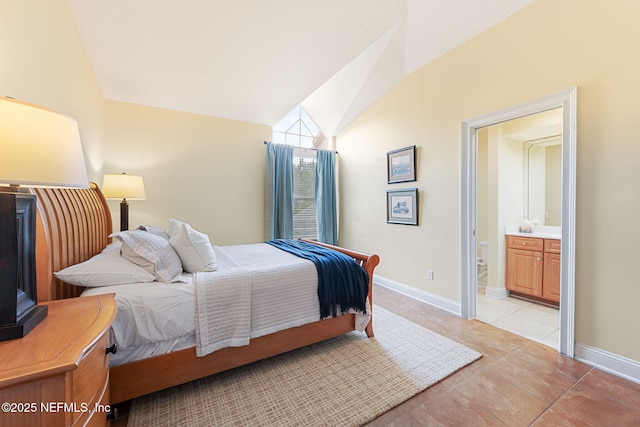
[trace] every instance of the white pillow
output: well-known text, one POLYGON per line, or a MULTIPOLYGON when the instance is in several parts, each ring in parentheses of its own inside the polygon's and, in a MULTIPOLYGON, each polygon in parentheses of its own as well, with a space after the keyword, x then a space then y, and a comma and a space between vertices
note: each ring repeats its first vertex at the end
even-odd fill
POLYGON ((168 283, 181 280, 182 266, 180 259, 167 240, 162 237, 156 235, 142 230, 133 230, 114 233, 110 236, 122 242, 121 255, 125 258, 143 268, 152 274, 160 281, 168 283))
POLYGON ((140 225, 137 230, 142 230, 157 235, 166 239, 167 240, 169 240, 169 236, 165 230, 163 228, 155 226, 145 225, 140 225))
POLYGON ((184 270, 192 273, 196 272, 215 271, 217 266, 216 256, 208 236, 195 230, 189 224, 170 218, 169 223, 168 233, 170 237, 169 242, 175 250, 180 258, 184 270))
POLYGON ((154 281, 155 277, 144 269, 120 256, 120 242, 114 242, 106 247, 101 253, 84 262, 70 266, 58 272, 54 272, 55 276, 62 281, 72 285, 88 287, 95 287, 110 286, 124 284, 150 282, 154 281))

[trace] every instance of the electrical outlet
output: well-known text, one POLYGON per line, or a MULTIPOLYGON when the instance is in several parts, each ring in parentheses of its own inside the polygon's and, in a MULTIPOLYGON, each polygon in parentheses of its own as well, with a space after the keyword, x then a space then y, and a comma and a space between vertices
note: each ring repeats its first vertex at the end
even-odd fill
POLYGON ((427 279, 429 280, 433 280, 433 270, 429 269, 428 271, 427 269, 427 279))

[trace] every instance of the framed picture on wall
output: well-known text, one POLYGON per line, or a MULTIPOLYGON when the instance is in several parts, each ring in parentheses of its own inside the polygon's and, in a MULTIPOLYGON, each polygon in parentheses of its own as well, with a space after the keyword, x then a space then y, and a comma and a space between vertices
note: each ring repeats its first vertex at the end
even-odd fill
POLYGON ((408 147, 388 152, 387 157, 388 184, 404 182, 416 181, 416 146, 414 145, 408 147))
POLYGON ((418 188, 408 188, 410 189, 387 190, 387 223, 396 224, 418 225, 418 188))

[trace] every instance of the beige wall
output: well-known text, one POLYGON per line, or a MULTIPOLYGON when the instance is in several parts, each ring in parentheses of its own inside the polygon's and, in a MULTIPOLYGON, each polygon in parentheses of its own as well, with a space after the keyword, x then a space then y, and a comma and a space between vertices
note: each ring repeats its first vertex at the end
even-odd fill
MULTIPOLYGON (((105 101, 105 146, 104 151, 105 173, 129 173, 143 176, 147 200, 130 202, 130 229, 142 224, 167 227, 169 218, 175 218, 189 223, 198 230, 208 234, 213 244, 222 245, 258 242, 263 241, 265 147, 262 141, 271 139, 271 127, 112 101, 105 101)), ((114 227, 119 228, 119 209, 117 201, 110 201, 114 219, 114 227)))
POLYGON ((103 97, 81 41, 69 7, 65 0, 0 0, 0 77, 1 95, 37 104, 68 115, 77 119, 83 145, 89 179, 94 181, 102 177, 103 97))
POLYGON ((634 239, 637 212, 640 208, 637 185, 640 180, 640 130, 636 124, 640 107, 640 28, 637 24, 640 2, 616 0, 610 2, 570 0, 539 0, 517 14, 407 77, 337 137, 342 167, 341 243, 346 246, 379 253, 382 261, 377 271, 381 276, 459 302, 461 282, 461 122, 574 86, 578 86, 576 308, 576 341, 635 360, 640 360, 640 341, 635 330, 637 309, 640 293, 635 266, 640 253, 634 239), (416 185, 420 190, 420 225, 416 227, 385 224, 385 190, 416 185), (386 185, 386 151, 413 144, 418 146, 417 183, 386 185), (426 268, 434 269, 434 281, 427 281, 426 268))

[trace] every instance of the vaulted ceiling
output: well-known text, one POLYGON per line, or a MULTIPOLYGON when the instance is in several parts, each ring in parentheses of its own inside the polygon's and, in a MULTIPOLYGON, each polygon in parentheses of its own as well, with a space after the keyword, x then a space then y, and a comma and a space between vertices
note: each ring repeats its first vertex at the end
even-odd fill
POLYGON ((527 6, 535 0, 177 0, 68 0, 90 60, 105 98, 113 100, 262 124, 273 125, 298 104, 302 104, 327 137, 335 135, 407 75, 527 6))

